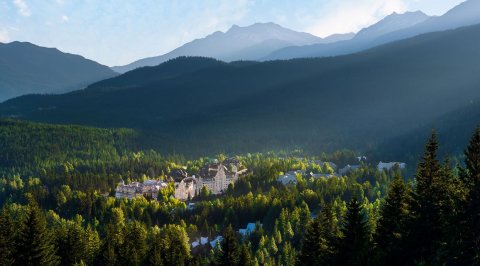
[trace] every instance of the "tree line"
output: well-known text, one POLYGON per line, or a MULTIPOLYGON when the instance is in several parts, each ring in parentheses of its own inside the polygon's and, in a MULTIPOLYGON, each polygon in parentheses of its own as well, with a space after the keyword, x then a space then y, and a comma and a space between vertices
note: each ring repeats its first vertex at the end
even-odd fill
MULTIPOLYGON (((0 199, 3 206, 0 217, 0 265, 284 265, 411 265, 478 265, 480 252, 480 128, 473 136, 465 152, 463 165, 453 165, 449 159, 442 161, 438 158, 438 141, 435 133, 428 141, 414 179, 404 178, 399 168, 389 171, 380 171, 367 164, 347 176, 315 179, 298 176, 296 185, 285 187, 276 181, 279 173, 293 169, 324 172, 323 166, 312 164, 312 160, 271 154, 249 154, 238 157, 252 173, 242 178, 223 195, 216 196, 205 194, 195 199, 194 209, 187 209, 185 203, 161 194, 160 201, 144 198, 129 200, 112 198, 110 193, 119 177, 136 180, 153 170, 159 179, 171 169, 183 166, 193 173, 207 161, 206 157, 191 161, 180 157, 164 157, 148 152, 132 153, 123 157, 130 167, 119 167, 115 175, 108 174, 108 168, 92 167, 82 170, 80 165, 58 161, 61 167, 52 172, 35 169, 34 164, 27 166, 39 174, 25 175, 15 174, 14 166, 5 171, 0 181, 0 199), (214 247, 206 245, 193 248, 190 243, 204 236, 211 240, 221 235, 224 240, 214 247), (248 235, 239 235, 238 230, 255 221, 257 229, 248 235), (112 184, 102 185, 108 178, 112 184)), ((340 152, 330 157, 343 158, 340 152)), ((103 165, 111 167, 106 160, 103 165)))

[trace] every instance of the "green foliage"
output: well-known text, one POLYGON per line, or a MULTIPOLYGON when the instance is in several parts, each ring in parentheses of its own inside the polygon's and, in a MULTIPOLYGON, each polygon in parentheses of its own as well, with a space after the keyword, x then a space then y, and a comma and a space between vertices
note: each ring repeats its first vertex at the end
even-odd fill
POLYGON ((200 169, 211 158, 186 159, 181 156, 164 157, 152 151, 127 152, 115 159, 94 159, 96 151, 86 161, 74 156, 67 161, 48 164, 25 163, 24 167, 6 167, 0 179, 0 200, 4 206, 0 216, 0 245, 2 265, 33 264, 43 260, 48 265, 210 265, 217 263, 221 265, 384 265, 423 264, 474 265, 478 257, 477 243, 478 239, 478 173, 480 157, 480 130, 475 133, 466 152, 465 168, 452 169, 449 160, 442 164, 437 157, 438 144, 434 135, 428 142, 423 159, 419 164, 415 180, 404 183, 397 168, 392 171, 378 171, 374 165, 363 163, 359 169, 343 177, 313 178, 300 177, 297 185, 284 186, 277 182, 278 175, 292 170, 330 171, 324 167, 317 167, 315 161, 331 160, 337 163, 355 160, 353 152, 345 151, 313 157, 275 153, 238 155, 241 165, 250 171, 223 195, 212 195, 204 188, 200 196, 193 199, 195 206, 187 209, 185 203, 171 197, 174 191, 173 184, 160 192, 158 200, 139 197, 131 200, 114 198, 112 192, 120 178, 128 182, 150 178, 166 180, 171 169, 200 169), (224 240, 213 249, 207 244, 192 248, 190 242, 208 236, 211 241, 223 232, 224 240), (236 231, 254 221, 257 229, 240 238, 236 231))
POLYGON ((216 265, 227 266, 235 266, 239 265, 242 250, 241 250, 234 230, 230 224, 226 229, 223 235, 223 239, 220 244, 220 248, 217 260, 216 261, 216 265))
POLYGON ((14 223, 10 215, 10 211, 8 206, 4 206, 0 214, 0 255, 1 253, 0 260, 0 265, 4 265, 7 266, 12 265, 15 261, 14 256, 15 252, 14 229, 14 223))
POLYGON ((19 265, 44 265, 48 266, 53 265, 60 265, 59 257, 56 254, 56 247, 53 239, 53 235, 47 227, 46 221, 44 216, 34 199, 30 196, 26 215, 23 219, 15 242, 17 243, 16 250, 17 252, 15 256, 16 260, 15 262, 19 265))
POLYGON ((343 237, 341 239, 339 245, 339 251, 337 259, 337 263, 340 265, 367 265, 369 249, 370 249, 370 231, 361 205, 356 198, 353 198, 348 205, 348 208, 344 223, 342 230, 343 237))
POLYGON ((143 265, 143 260, 146 254, 147 250, 147 231, 141 223, 135 221, 127 224, 123 232, 124 239, 119 251, 121 264, 126 265, 143 265))
POLYGON ((410 192, 408 187, 404 183, 401 176, 397 175, 391 184, 383 204, 381 208, 381 212, 376 231, 375 236, 376 259, 378 264, 393 263, 396 265, 402 265, 405 260, 403 252, 403 247, 407 234, 405 225, 409 218, 410 209, 410 192))
POLYGON ((318 217, 307 226, 300 256, 298 258, 298 265, 325 265, 328 257, 328 250, 330 248, 328 241, 325 237, 326 228, 322 228, 321 219, 322 218, 318 217))
POLYGON ((254 260, 253 262, 252 257, 250 249, 246 244, 242 244, 240 248, 240 253, 238 265, 247 266, 253 266, 254 264, 254 260))
POLYGON ((0 160, 3 168, 14 167, 22 167, 27 166, 33 163, 40 164, 36 167, 43 167, 53 164, 64 167, 66 173, 73 170, 72 161, 79 160, 111 160, 118 159, 128 148, 133 148, 134 142, 135 132, 127 129, 103 129, 75 126, 65 126, 44 124, 10 120, 0 120, 0 145, 2 149, 0 156, 0 160))
POLYGON ((454 254, 459 264, 470 265, 480 264, 480 178, 480 128, 477 128, 473 135, 465 152, 465 168, 462 174, 462 178, 467 191, 467 195, 464 201, 460 202, 462 207, 459 217, 456 221, 456 230, 453 231, 452 239, 458 248, 454 254))
POLYGON ((413 193, 413 200, 411 210, 412 217, 409 242, 411 247, 412 257, 415 261, 419 262, 431 263, 434 258, 435 251, 438 249, 442 234, 442 215, 441 211, 442 197, 445 196, 442 184, 442 167, 437 157, 438 143, 437 137, 434 131, 427 143, 422 160, 419 164, 417 171, 413 193))

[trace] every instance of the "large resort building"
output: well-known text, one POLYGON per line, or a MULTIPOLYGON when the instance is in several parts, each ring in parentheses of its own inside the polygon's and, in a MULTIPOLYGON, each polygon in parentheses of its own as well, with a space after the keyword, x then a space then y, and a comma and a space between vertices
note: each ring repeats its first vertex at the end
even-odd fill
POLYGON ((137 182, 133 182, 127 185, 122 181, 117 188, 115 196, 117 198, 126 198, 130 199, 138 197, 146 197, 156 199, 160 190, 168 186, 166 182, 153 180, 148 180, 143 183, 137 182))
MULTIPOLYGON (((205 187, 214 195, 218 195, 223 193, 227 190, 229 185, 238 181, 239 177, 247 172, 247 169, 243 168, 237 159, 231 158, 219 163, 206 164, 200 171, 198 177, 194 176, 186 177, 175 183, 175 189, 174 198, 185 201, 190 200, 199 195, 203 187, 205 187)), ((143 183, 135 182, 126 185, 122 182, 117 188, 116 193, 116 198, 126 198, 131 199, 140 196, 147 196, 156 199, 159 191, 169 185, 167 183, 162 181, 148 180, 143 183)), ((181 176, 188 176, 186 173, 181 176)), ((174 182, 172 178, 170 182, 174 182)))
POLYGON ((222 163, 206 165, 202 170, 198 179, 198 188, 199 192, 205 186, 211 193, 215 195, 223 193, 227 190, 229 185, 236 183, 238 179, 241 175, 246 173, 247 169, 239 170, 240 165, 238 161, 234 159, 229 159, 222 163))

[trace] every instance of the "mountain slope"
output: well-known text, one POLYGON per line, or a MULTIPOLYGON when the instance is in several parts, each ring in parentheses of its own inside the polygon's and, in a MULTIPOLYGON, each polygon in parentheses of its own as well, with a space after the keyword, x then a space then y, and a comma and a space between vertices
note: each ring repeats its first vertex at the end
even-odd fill
POLYGON ((210 57, 225 61, 250 60, 256 60, 264 57, 274 51, 288 46, 297 45, 304 45, 325 42, 330 42, 350 38, 351 34, 335 36, 324 39, 308 34, 287 29, 273 23, 258 23, 253 25, 245 27, 234 26, 226 32, 216 32, 202 39, 198 39, 184 45, 164 55, 160 56, 142 59, 125 66, 112 67, 116 72, 123 73, 144 66, 154 66, 174 58, 181 56, 197 56, 210 57))
POLYGON ((56 49, 40 47, 29 43, 13 42, 6 44, 0 44, 0 102, 10 98, 26 94, 37 93, 63 93, 83 88, 87 85, 97 81, 117 75, 107 67, 77 55, 62 53, 56 49))
POLYGON ((397 31, 383 36, 377 40, 377 44, 399 40, 419 35, 424 33, 448 30, 471 25, 480 24, 480 0, 468 0, 455 7, 442 16, 429 18, 429 19, 412 27, 397 31))
POLYGON ((423 125, 397 137, 387 140, 370 152, 370 157, 385 160, 401 160, 414 165, 418 160, 424 148, 425 143, 433 129, 437 132, 440 142, 440 156, 459 156, 463 155, 464 149, 467 145, 476 127, 480 126, 480 98, 460 108, 439 117, 423 125))
POLYGON ((181 58, 173 62, 178 69, 194 60, 196 64, 207 65, 194 71, 171 76, 162 76, 166 65, 140 69, 136 75, 149 72, 148 76, 161 78, 152 78, 150 82, 130 82, 129 74, 94 84, 85 90, 57 96, 28 96, 14 99, 0 105, 0 114, 39 121, 58 123, 72 123, 108 127, 129 127, 142 129, 149 143, 164 150, 203 153, 225 151, 240 152, 281 148, 307 148, 311 150, 324 150, 347 147, 365 149, 394 136, 403 134, 428 123, 438 117, 468 104, 471 99, 480 98, 480 69, 478 65, 480 58, 480 25, 450 31, 428 34, 378 47, 361 53, 339 57, 255 63, 213 63, 210 59, 181 58))
POLYGON ((375 40, 384 35, 403 29, 411 27, 419 23, 426 21, 429 17, 421 12, 406 12, 408 13, 401 14, 393 13, 377 23, 360 31, 355 37, 350 40, 348 40, 331 44, 317 44, 305 46, 299 46, 287 47, 274 52, 265 58, 265 60, 287 59, 298 58, 317 57, 343 55, 360 51, 379 45, 375 40))

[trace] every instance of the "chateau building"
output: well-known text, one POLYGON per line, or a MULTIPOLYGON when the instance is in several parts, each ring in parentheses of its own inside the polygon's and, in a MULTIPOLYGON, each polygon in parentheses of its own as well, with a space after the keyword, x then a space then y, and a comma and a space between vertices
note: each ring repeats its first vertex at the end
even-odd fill
POLYGON ((117 188, 115 196, 117 198, 126 198, 130 199, 143 196, 152 198, 156 199, 159 191, 167 186, 165 182, 154 180, 148 180, 143 183, 137 182, 132 182, 129 184, 125 185, 123 179, 117 188))
POLYGON ((185 201, 191 199, 192 199, 196 196, 197 190, 197 181, 195 177, 188 177, 175 184, 175 198, 181 200, 185 201))
POLYGON ((237 182, 239 177, 247 172, 247 169, 240 170, 240 164, 238 160, 233 158, 225 160, 225 161, 221 163, 207 164, 200 172, 198 180, 197 188, 199 192, 205 186, 212 194, 216 195, 220 194, 224 192, 228 189, 229 184, 237 182))
POLYGON ((148 180, 142 183, 138 182, 133 182, 127 185, 122 181, 116 189, 116 198, 126 198, 130 199, 143 196, 149 197, 156 199, 160 190, 168 186, 167 182, 175 184, 174 198, 185 201, 192 199, 200 194, 202 188, 205 187, 214 195, 222 194, 227 190, 229 185, 236 182, 241 175, 246 173, 247 169, 241 167, 240 163, 236 158, 231 158, 219 163, 206 164, 200 171, 198 178, 196 176, 186 177, 189 175, 183 170, 175 170, 174 174, 175 178, 171 177, 166 182, 153 180, 148 180))

